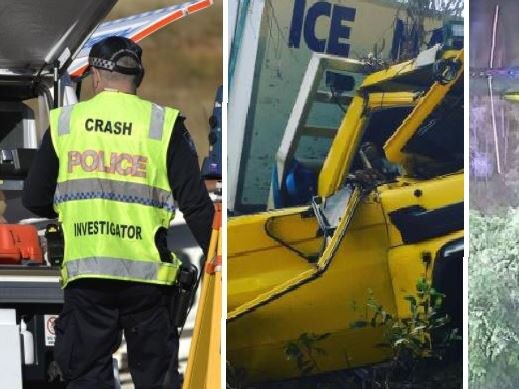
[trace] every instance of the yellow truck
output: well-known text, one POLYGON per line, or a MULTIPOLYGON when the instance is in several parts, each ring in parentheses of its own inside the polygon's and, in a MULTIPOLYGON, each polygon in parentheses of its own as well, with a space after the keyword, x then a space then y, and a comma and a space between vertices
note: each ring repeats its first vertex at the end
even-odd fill
MULTIPOLYGON (((228 218, 227 359, 232 368, 244 369, 251 382, 263 382, 357 367, 384 361, 392 357, 392 347, 379 347, 387 341, 383 326, 355 326, 367 319, 367 300, 372 298, 394 317, 402 319, 412 315, 406 296, 416 294, 416 282, 423 277, 446 296, 442 309, 451 317, 451 325, 462 329, 463 193, 463 50, 446 50, 436 47, 415 59, 371 72, 367 69, 360 85, 348 96, 338 94, 331 97, 337 104, 342 97, 348 102, 341 124, 333 135, 327 155, 322 161, 313 160, 305 166, 316 174, 316 189, 311 200, 299 206, 284 207, 265 212, 228 218), (318 344, 319 351, 312 356, 314 370, 306 372, 287 356, 287 346, 305 335, 318 344)), ((315 54, 314 76, 325 77, 327 72, 319 67, 324 64, 359 74, 365 65, 347 59, 315 54)), ((294 141, 280 148, 272 186, 287 187, 286 156, 294 156, 294 141)), ((320 81, 303 81, 300 91, 303 97, 294 108, 304 120, 306 103, 310 104, 313 96, 319 96, 320 81)), ((295 140, 303 125, 295 124, 290 138, 295 140)), ((276 201, 271 201, 271 207, 276 208, 276 201)))

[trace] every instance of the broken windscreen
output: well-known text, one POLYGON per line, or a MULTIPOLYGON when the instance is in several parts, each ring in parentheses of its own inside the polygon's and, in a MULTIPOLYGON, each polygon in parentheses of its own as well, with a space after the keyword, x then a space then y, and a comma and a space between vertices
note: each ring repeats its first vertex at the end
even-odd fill
MULTIPOLYGON (((443 172, 452 172, 463 168, 464 164, 464 135, 462 130, 464 126, 463 103, 464 98, 463 91, 463 78, 460 78, 442 101, 422 123, 413 136, 405 146, 403 150, 405 153, 428 157, 436 163, 436 168, 442 170, 439 172, 434 172, 435 175, 443 172)), ((415 169, 417 173, 421 172, 420 167, 418 165, 415 169)))

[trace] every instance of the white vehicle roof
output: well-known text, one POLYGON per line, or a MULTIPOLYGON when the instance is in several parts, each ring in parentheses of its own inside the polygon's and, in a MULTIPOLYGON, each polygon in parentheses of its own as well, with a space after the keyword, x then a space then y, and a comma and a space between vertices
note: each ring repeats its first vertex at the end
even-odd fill
POLYGON ((51 71, 53 65, 58 59, 60 69, 64 66, 115 4, 117 0, 84 0, 80 1, 58 0, 35 1, 31 0, 4 0, 0 6, 0 71, 0 78, 16 76, 34 77, 40 72, 51 71))

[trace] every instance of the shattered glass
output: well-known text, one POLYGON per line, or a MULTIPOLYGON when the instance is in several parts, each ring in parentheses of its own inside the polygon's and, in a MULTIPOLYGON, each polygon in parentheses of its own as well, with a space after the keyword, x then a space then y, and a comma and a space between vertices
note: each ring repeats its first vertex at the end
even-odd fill
POLYGON ((332 236, 335 230, 344 216, 353 193, 355 189, 354 185, 349 183, 329 197, 323 198, 317 196, 312 199, 312 207, 321 229, 324 233, 325 236, 332 236))

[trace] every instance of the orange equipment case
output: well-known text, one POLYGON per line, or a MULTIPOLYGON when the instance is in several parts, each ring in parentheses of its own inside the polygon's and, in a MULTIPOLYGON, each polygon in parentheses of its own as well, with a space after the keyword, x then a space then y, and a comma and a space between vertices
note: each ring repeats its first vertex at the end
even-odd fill
POLYGON ((32 264, 43 264, 43 256, 37 229, 31 225, 5 224, 0 224, 0 264, 20 264, 28 262, 32 264))

